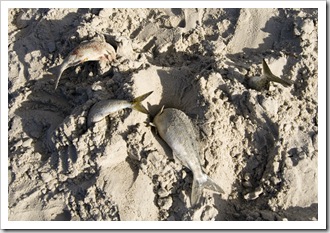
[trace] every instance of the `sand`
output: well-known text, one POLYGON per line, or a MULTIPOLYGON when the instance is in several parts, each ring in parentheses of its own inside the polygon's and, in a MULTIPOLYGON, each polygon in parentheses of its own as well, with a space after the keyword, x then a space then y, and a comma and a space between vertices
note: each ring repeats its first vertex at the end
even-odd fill
POLYGON ((9 76, 8 85, 9 107, 8 208, 9 220, 63 220, 67 221, 92 220, 201 220, 205 221, 266 220, 318 220, 318 69, 317 39, 318 25, 318 9, 211 9, 9 9, 9 76), (190 206, 192 173, 173 157, 171 150, 152 128, 146 125, 163 105, 183 110, 194 123, 200 146, 201 165, 206 173, 224 189, 225 193, 220 194, 205 190, 202 201, 195 209, 190 206), (113 45, 117 53, 117 61, 107 65, 91 62, 69 68, 63 73, 58 89, 54 90, 55 78, 49 74, 49 69, 61 64, 67 54, 83 41, 92 39, 103 40, 113 45), (154 91, 144 102, 151 116, 129 109, 122 110, 87 128, 86 124, 89 109, 95 102, 105 99, 131 99, 150 91, 154 91), (259 91, 247 88, 246 82, 249 77, 261 75, 263 57, 275 75, 295 82, 290 88, 271 82, 269 90, 259 91))

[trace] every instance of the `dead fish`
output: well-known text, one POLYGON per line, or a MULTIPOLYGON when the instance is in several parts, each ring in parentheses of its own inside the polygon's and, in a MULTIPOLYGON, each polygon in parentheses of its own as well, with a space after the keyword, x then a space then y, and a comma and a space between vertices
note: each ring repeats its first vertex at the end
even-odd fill
POLYGON ((60 78, 62 74, 67 68, 81 64, 87 61, 95 61, 104 60, 110 62, 116 59, 116 53, 114 48, 109 44, 105 42, 97 41, 84 41, 72 51, 70 53, 65 59, 62 64, 54 68, 53 74, 54 74, 56 78, 55 89, 57 88, 60 78))
POLYGON ((196 135, 195 134, 192 122, 185 113, 177 109, 171 108, 164 109, 164 106, 155 117, 152 124, 156 127, 159 134, 164 141, 171 147, 173 154, 183 165, 191 170, 193 174, 193 180, 191 198, 191 205, 194 206, 199 202, 204 188, 212 190, 220 193, 224 193, 221 187, 217 185, 214 181, 203 172, 201 166, 201 162, 199 154, 199 147, 196 135))
POLYGON ((285 87, 287 87, 293 84, 294 83, 290 80, 286 79, 282 79, 274 75, 271 71, 265 60, 263 58, 263 72, 262 76, 257 76, 249 78, 248 82, 248 86, 251 88, 256 90, 259 91, 270 88, 269 87, 269 85, 270 81, 280 83, 285 87))
POLYGON ((100 121, 110 114, 126 108, 131 108, 146 114, 148 114, 148 110, 143 106, 141 102, 149 96, 153 91, 152 91, 145 94, 135 98, 132 102, 130 102, 126 100, 117 100, 113 99, 103 100, 94 104, 90 110, 89 113, 87 122, 87 126, 89 127, 94 123, 100 121))

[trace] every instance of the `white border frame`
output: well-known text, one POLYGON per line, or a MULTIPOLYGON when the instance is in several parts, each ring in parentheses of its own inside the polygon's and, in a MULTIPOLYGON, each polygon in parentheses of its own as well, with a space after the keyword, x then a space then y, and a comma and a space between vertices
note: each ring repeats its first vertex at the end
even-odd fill
POLYGON ((319 200, 318 207, 318 221, 280 222, 222 222, 224 221, 210 222, 152 222, 147 221, 141 222, 137 221, 121 222, 74 222, 26 221, 17 222, 8 220, 8 129, 8 38, 8 8, 64 8, 76 8, 78 2, 70 1, 2 1, 1 4, 1 130, 1 221, 1 228, 4 229, 326 229, 326 40, 326 1, 214 1, 162 1, 158 2, 150 1, 79 1, 79 8, 86 8, 167 8, 171 7, 180 8, 238 8, 318 8, 318 49, 318 95, 318 115, 319 119, 318 136, 319 143, 318 158, 318 196, 319 200))

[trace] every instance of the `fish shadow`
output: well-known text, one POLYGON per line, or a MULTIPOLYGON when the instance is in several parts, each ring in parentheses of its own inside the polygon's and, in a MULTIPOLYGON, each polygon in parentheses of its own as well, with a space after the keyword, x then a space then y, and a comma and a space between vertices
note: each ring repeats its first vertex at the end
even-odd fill
MULTIPOLYGON (((198 81, 200 73, 199 72, 193 73, 193 70, 199 70, 191 66, 196 66, 200 67, 200 70, 210 70, 214 61, 214 56, 211 54, 206 58, 200 55, 186 53, 184 52, 176 52, 173 48, 169 48, 167 52, 157 54, 153 59, 149 59, 149 63, 161 67, 167 67, 170 69, 163 70, 161 69, 157 70, 157 77, 152 78, 159 78, 162 88, 160 100, 158 104, 152 105, 148 102, 148 109, 150 113, 150 120, 151 122, 162 106, 166 108, 175 108, 184 112, 194 121, 198 120, 202 121, 205 117, 205 113, 207 110, 207 106, 202 106, 198 104, 203 101, 203 97, 198 94, 202 91, 198 81)), ((169 221, 173 218, 180 220, 191 211, 191 208, 186 207, 180 195, 172 195, 173 202, 171 208, 176 212, 175 216, 169 216, 169 221), (180 206, 179 210, 176 206, 180 206)), ((191 181, 189 188, 186 183, 192 180, 192 173, 187 170, 187 177, 183 180, 179 180, 173 184, 173 189, 178 191, 180 194, 185 189, 190 196, 191 190, 191 181), (185 183, 184 187, 181 186, 185 183)), ((154 137, 164 149, 169 159, 173 159, 172 151, 168 145, 156 134, 155 130, 153 130, 154 137)), ((157 206, 158 199, 157 194, 154 201, 157 206)))
MULTIPOLYGON (((203 119, 204 115, 207 110, 207 106, 202 106, 203 98, 199 93, 202 91, 198 81, 201 75, 200 71, 206 71, 211 70, 213 65, 215 62, 213 54, 209 54, 205 57, 197 54, 190 54, 186 52, 176 51, 171 45, 167 52, 160 53, 156 53, 154 59, 149 58, 149 63, 158 67, 166 67, 170 69, 157 69, 157 77, 152 77, 159 80, 162 88, 160 100, 158 104, 152 105, 148 103, 148 107, 151 116, 155 116, 163 106, 166 108, 175 108, 185 112, 189 116, 196 119, 203 119)), ((194 47, 189 49, 194 50, 194 47)))

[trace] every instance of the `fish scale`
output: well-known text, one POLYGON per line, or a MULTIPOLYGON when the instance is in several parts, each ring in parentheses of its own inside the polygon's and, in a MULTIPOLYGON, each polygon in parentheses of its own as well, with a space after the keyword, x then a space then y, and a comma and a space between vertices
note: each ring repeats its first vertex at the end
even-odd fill
POLYGON ((183 156, 183 154, 177 153, 176 155, 183 164, 185 166, 191 169, 197 166, 198 168, 199 163, 197 151, 199 151, 198 147, 198 143, 193 135, 195 135, 193 127, 189 119, 183 112, 176 110, 170 111, 170 109, 165 109, 164 114, 160 114, 159 119, 165 123, 164 119, 168 118, 166 126, 164 130, 159 131, 160 135, 168 144, 173 146, 174 153, 179 151, 186 154, 192 156, 183 156))
POLYGON ((199 202, 204 188, 206 188, 221 193, 225 192, 213 181, 205 174, 203 173, 200 161, 199 148, 199 143, 196 136, 192 122, 186 114, 180 110, 172 108, 162 109, 154 118, 153 122, 161 138, 171 147, 174 157, 178 159, 183 165, 191 170, 193 174, 193 181, 191 197, 191 205, 194 206, 199 202))

